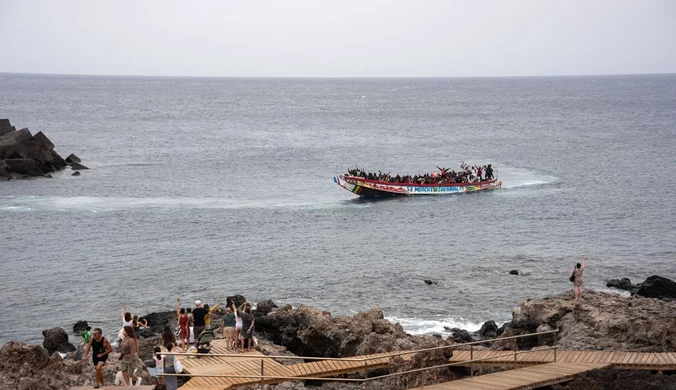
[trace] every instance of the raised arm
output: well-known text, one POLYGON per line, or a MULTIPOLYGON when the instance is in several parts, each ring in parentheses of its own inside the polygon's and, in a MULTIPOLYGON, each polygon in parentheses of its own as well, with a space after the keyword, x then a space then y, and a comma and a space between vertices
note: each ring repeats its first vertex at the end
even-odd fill
POLYGON ((181 297, 177 298, 176 303, 176 312, 178 317, 180 317, 180 298, 181 297))
POLYGON ((583 270, 587 268, 588 262, 588 257, 585 257, 584 259, 584 263, 582 268, 583 270))
POLYGON ((210 308, 209 312, 212 313, 220 306, 225 304, 222 302, 219 303, 215 304, 214 306, 210 308))
POLYGON ((121 319, 123 319, 123 321, 125 316, 127 309, 125 304, 123 307, 123 309, 120 315, 121 319))

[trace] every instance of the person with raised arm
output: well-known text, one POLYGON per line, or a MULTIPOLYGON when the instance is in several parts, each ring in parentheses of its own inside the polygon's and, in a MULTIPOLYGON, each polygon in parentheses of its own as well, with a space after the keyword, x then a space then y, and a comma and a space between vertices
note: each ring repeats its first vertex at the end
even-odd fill
POLYGON ((181 343, 182 350, 185 352, 189 343, 189 327, 188 325, 189 319, 185 312, 185 308, 180 308, 180 296, 176 302, 176 311, 178 319, 179 333, 179 340, 181 343))
POLYGON ((573 268, 572 273, 571 280, 573 284, 573 288, 575 295, 575 300, 579 300, 582 295, 582 287, 584 282, 583 277, 583 272, 587 267, 588 261, 588 257, 584 257, 584 264, 577 263, 573 268))
POLYGON ((102 336, 102 330, 99 328, 95 328, 92 336, 87 345, 83 354, 82 360, 86 362, 90 350, 92 350, 92 356, 96 371, 95 382, 94 388, 98 388, 104 386, 104 376, 102 371, 103 367, 106 362, 109 355, 112 351, 112 346, 106 338, 102 336))
MULTIPOLYGON (((234 345, 235 349, 236 349, 240 339, 242 327, 242 320, 240 315, 240 311, 236 306, 236 305, 233 299, 232 304, 232 308, 235 315, 235 332, 234 345)), ((242 304, 242 305, 246 304, 246 302, 242 304)), ((241 310, 241 305, 240 308, 241 310)))

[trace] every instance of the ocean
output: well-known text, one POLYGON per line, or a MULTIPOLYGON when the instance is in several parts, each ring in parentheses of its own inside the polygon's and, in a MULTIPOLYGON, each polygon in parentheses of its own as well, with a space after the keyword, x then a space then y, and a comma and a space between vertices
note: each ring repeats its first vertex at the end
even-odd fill
POLYGON ((16 127, 45 132, 63 157, 75 152, 90 169, 77 178, 66 170, 46 179, 0 183, 0 297, 6 312, 0 318, 0 344, 10 340, 42 341, 41 330, 57 326, 69 330, 76 320, 86 320, 113 336, 121 325, 119 314, 124 304, 134 315, 173 309, 177 296, 188 304, 196 299, 212 304, 237 293, 253 302, 269 298, 280 304, 313 305, 343 316, 377 306, 411 333, 444 333, 444 326, 475 330, 486 320, 509 321, 513 308, 523 301, 570 290, 568 278, 574 264, 589 255, 584 287, 606 291, 606 279, 628 277, 637 283, 654 274, 676 279, 676 181, 672 180, 676 165, 676 75, 501 78, 385 79, 278 79, 79 76, 0 74, 0 118, 9 118, 16 127), (436 171, 436 166, 457 167, 462 161, 472 164, 493 163, 504 188, 483 193, 364 201, 334 184, 332 178, 355 166, 374 171, 412 174, 436 171))

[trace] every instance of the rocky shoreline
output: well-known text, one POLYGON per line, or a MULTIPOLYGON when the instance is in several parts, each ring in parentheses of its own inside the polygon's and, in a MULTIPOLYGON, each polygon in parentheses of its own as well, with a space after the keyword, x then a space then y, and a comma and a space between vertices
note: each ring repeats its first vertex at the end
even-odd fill
MULTIPOLYGON (((259 302, 254 313, 257 335, 261 340, 260 351, 266 354, 322 357, 346 357, 366 354, 418 349, 511 335, 516 335, 559 329, 558 334, 519 339, 488 342, 479 348, 506 350, 517 348, 521 350, 555 345, 563 349, 652 352, 676 352, 676 303, 671 295, 670 279, 651 277, 630 297, 588 290, 581 301, 573 301, 572 291, 545 298, 527 300, 514 309, 512 320, 499 327, 494 321, 487 321, 480 331, 473 334, 461 329, 451 329, 452 335, 445 339, 438 335, 415 336, 407 334, 401 326, 385 319, 382 310, 375 308, 347 317, 333 317, 330 312, 304 305, 294 308, 289 305, 279 307, 270 300, 259 302), (652 286, 659 290, 660 297, 643 297, 642 293, 657 295, 652 286)), ((60 327, 43 331, 43 346, 29 345, 22 342, 9 342, 0 348, 0 383, 19 390, 68 389, 74 386, 93 385, 94 371, 92 364, 81 360, 83 346, 70 345, 68 333, 60 327)), ((676 389, 676 376, 627 370, 605 369, 592 371, 565 385, 554 387, 558 389, 604 389, 609 388, 676 389), (625 387, 603 387, 610 382, 625 387)), ((430 370, 426 375, 410 374, 376 381, 368 386, 374 389, 401 389, 460 378, 470 373, 464 368, 430 370)), ((177 323, 174 311, 147 314, 149 326, 141 335, 141 358, 149 367, 152 360, 152 349, 162 343, 160 334, 166 324, 172 327, 177 323)), ((413 368, 443 363, 452 355, 450 349, 433 353, 417 354, 409 363, 393 357, 386 372, 399 372, 413 368)), ((106 383, 112 383, 120 365, 117 348, 104 368, 106 383)), ((312 383, 314 389, 358 389, 361 385, 344 382, 312 383)), ((307 384, 300 382, 277 385, 276 389, 305 389, 307 384)), ((79 322, 72 328, 75 334, 86 324, 79 322)), ((144 383, 151 383, 150 378, 144 372, 144 383)))

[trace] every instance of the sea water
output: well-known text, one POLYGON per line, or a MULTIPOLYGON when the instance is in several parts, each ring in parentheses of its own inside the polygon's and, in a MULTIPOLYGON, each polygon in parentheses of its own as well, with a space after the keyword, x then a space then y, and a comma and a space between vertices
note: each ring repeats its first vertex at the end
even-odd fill
POLYGON ((238 292, 253 301, 270 298, 279 304, 313 305, 343 316, 377 306, 411 333, 444 333, 444 326, 477 329, 485 320, 508 321, 513 308, 522 301, 570 290, 568 278, 574 264, 590 256, 584 287, 604 290, 606 278, 630 277, 635 283, 654 273, 676 279, 676 180, 676 75, 448 79, 255 79, 59 76, 0 74, 0 118, 9 118, 15 126, 45 133, 64 157, 75 152, 90 169, 73 178, 69 169, 46 179, 0 183, 0 296, 6 311, 0 318, 0 343, 13 339, 39 342, 42 329, 59 326, 67 329, 80 318, 114 336, 120 326, 119 313, 125 304, 134 315, 172 309, 179 295, 187 305, 196 299, 212 304, 238 292), (376 201, 362 200, 334 184, 332 177, 354 166, 375 171, 406 174, 433 172, 437 166, 458 167, 461 162, 493 165, 504 187, 485 193, 399 198, 376 201))

